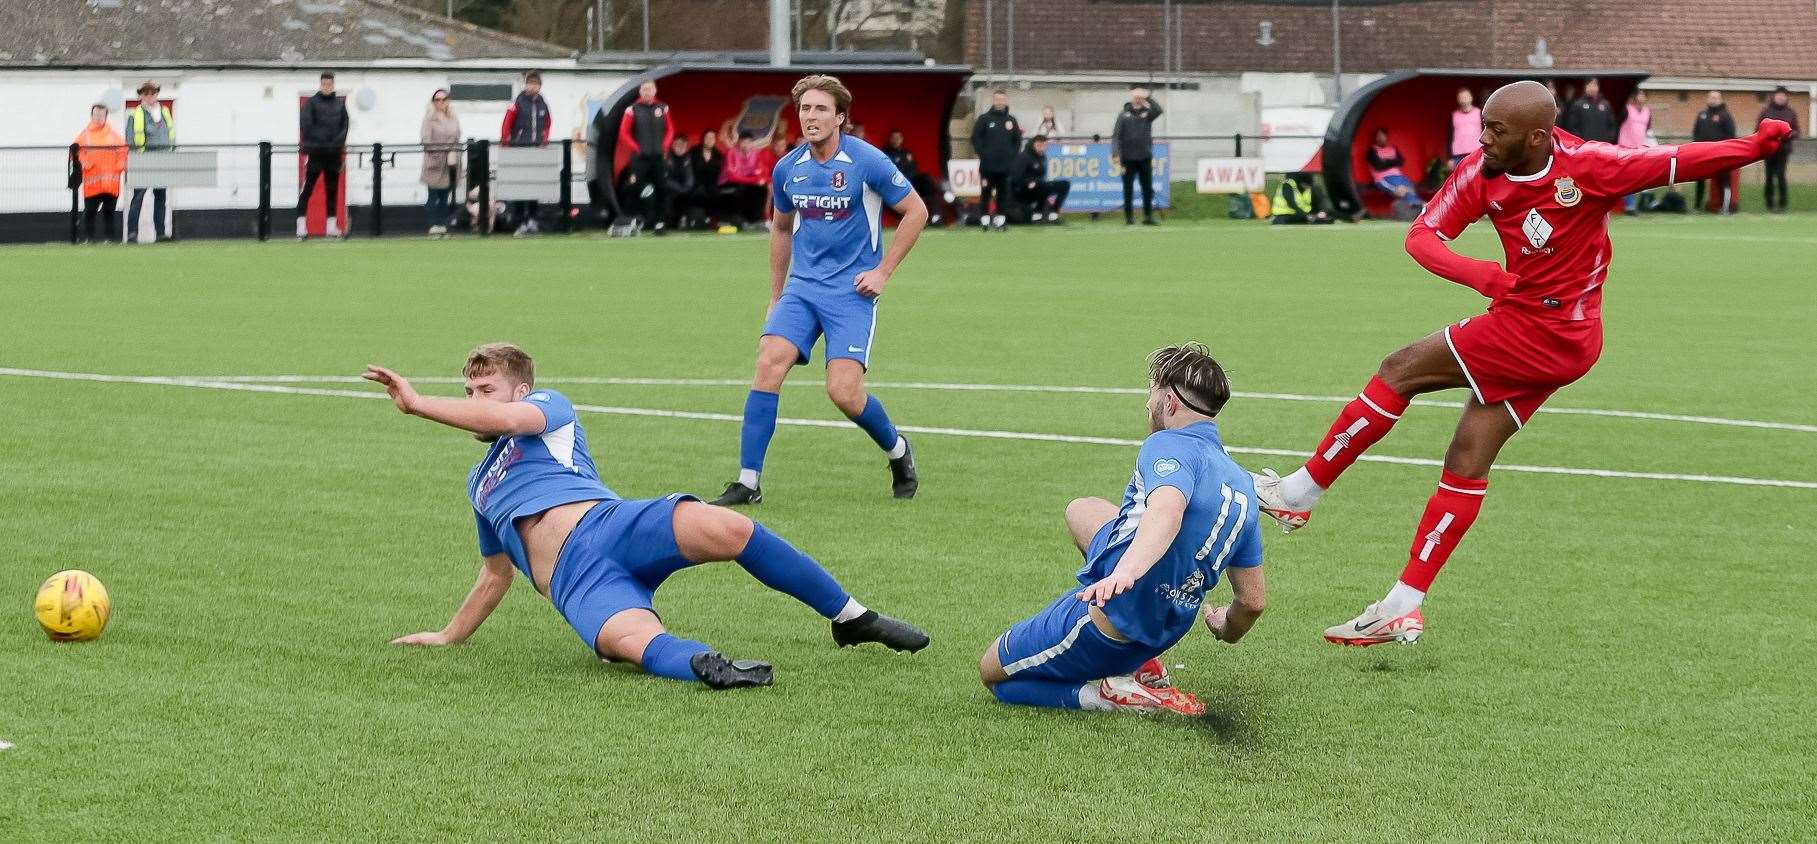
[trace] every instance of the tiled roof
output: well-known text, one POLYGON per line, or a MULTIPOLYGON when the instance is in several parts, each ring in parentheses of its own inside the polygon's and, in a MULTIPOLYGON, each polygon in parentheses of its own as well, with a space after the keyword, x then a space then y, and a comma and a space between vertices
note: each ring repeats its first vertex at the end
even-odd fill
POLYGON ((200 62, 205 63, 258 62, 305 63, 391 59, 454 60, 488 58, 557 58, 571 55, 565 48, 453 21, 385 0, 5 0, 0 3, 0 65, 120 65, 136 63, 200 62))

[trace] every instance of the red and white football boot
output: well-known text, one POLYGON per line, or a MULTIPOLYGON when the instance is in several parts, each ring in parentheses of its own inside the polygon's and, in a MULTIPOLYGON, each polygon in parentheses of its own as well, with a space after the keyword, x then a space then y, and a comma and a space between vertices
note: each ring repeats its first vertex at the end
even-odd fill
POLYGON ((1357 617, 1346 623, 1327 628, 1323 635, 1327 641, 1336 644, 1362 647, 1391 642, 1410 644, 1416 643, 1423 634, 1424 622, 1419 608, 1403 615, 1389 615, 1378 608, 1380 604, 1371 604, 1357 617))
POLYGON ((1266 469, 1261 473, 1251 473, 1257 495, 1258 509, 1277 523, 1286 534, 1305 526, 1310 521, 1311 510, 1297 510, 1287 505, 1286 501, 1281 489, 1282 478, 1272 469, 1266 469))
POLYGON ((1171 688, 1152 688, 1137 682, 1132 676, 1110 677, 1100 681, 1099 696, 1118 710, 1145 713, 1170 712, 1190 716, 1202 716, 1206 709, 1193 694, 1171 688))
POLYGON ((1159 658, 1155 657, 1150 659, 1129 676, 1138 683, 1151 689, 1172 689, 1173 685, 1171 678, 1168 674, 1165 665, 1159 658))

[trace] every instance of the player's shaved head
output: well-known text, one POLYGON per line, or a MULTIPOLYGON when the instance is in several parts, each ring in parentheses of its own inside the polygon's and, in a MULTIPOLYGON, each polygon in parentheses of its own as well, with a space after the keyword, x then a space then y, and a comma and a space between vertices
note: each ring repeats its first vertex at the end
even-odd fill
POLYGON ((1557 115, 1557 105, 1552 93, 1543 83, 1527 80, 1504 85, 1489 96, 1482 107, 1483 134, 1480 139, 1484 166, 1492 171, 1529 173, 1544 165, 1552 150, 1551 134, 1557 115))

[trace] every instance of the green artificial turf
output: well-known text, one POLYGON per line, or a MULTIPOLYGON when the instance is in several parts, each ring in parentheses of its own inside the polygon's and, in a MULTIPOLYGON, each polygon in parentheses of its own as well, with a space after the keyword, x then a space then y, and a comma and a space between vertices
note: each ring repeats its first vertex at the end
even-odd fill
MULTIPOLYGON (((466 436, 355 398, 0 375, 0 655, 0 785, 0 840, 109 839, 998 840, 1796 839, 1817 830, 1816 489, 1498 471, 1481 518, 1433 590, 1421 645, 1339 650, 1317 635, 1382 595, 1397 574, 1437 468, 1364 462, 1348 473, 1304 532, 1267 536, 1269 611, 1238 647, 1191 634, 1167 658, 1211 712, 1198 720, 1009 709, 977 685, 976 657, 998 633, 1069 587, 1078 564, 1059 515, 1073 496, 1119 496, 1136 456, 1133 446, 915 434, 924 486, 913 502, 892 501, 882 457, 856 428, 781 427, 755 515, 826 564, 861 601, 925 626, 935 643, 917 656, 835 649, 820 618, 727 565, 681 572, 657 596, 676 632, 778 667, 774 688, 718 693, 599 663, 522 579, 470 644, 429 652, 387 646, 394 635, 440 627, 472 582, 477 562, 464 480, 481 449, 466 436), (93 571, 113 593, 114 619, 101 641, 73 646, 47 642, 28 611, 37 582, 63 567, 93 571)), ((418 376, 453 376, 473 344, 512 339, 535 354, 542 382, 589 406, 739 414, 768 288, 762 236, 589 239, 11 247, 0 253, 0 367, 115 375, 353 375, 372 361, 418 376), (731 380, 727 385, 563 383, 603 376, 731 380)), ((876 382, 1143 387, 1145 352, 1188 337, 1208 342, 1242 391, 1337 397, 1355 393, 1385 353, 1482 307, 1473 292, 1425 275, 1403 254, 1395 224, 1302 228, 1175 222, 1152 230, 1081 222, 1055 229, 928 234, 883 297, 871 375, 876 382)), ((1817 425, 1811 325, 1817 320, 1817 238, 1808 215, 1616 220, 1603 361, 1554 405, 1817 425)), ((1502 454, 1508 464, 1817 481, 1817 431, 1543 413, 1502 454)), ((605 481, 628 497, 717 492, 737 471, 736 422, 582 412, 605 481)), ((1141 395, 877 387, 901 425, 1139 439, 1145 422, 1141 395)), ((1232 447, 1310 450, 1340 404, 1237 397, 1220 422, 1232 447)), ((1458 411, 1421 405, 1373 453, 1439 458, 1458 411)), ((839 420, 818 388, 818 358, 783 394, 783 417, 839 420)), ((1492 256, 1493 238, 1479 225, 1459 245, 1492 256)), ((1246 466, 1292 469, 1296 459, 1238 454, 1246 466)), ((362 383, 280 384, 367 392, 362 383)))

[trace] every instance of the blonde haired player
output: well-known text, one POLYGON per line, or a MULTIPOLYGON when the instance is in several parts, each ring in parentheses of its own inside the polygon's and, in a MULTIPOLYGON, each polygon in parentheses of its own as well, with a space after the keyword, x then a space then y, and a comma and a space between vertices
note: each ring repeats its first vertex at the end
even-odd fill
POLYGON ((572 403, 559 392, 534 387, 534 361, 515 345, 496 343, 476 347, 464 366, 466 398, 421 397, 407 380, 383 366, 369 366, 363 377, 382 384, 400 411, 469 432, 491 446, 467 481, 483 563, 477 582, 445 628, 400 637, 393 644, 444 645, 465 641, 499 604, 517 571, 530 578, 586 643, 602 657, 635 663, 651 674, 684 681, 697 680, 715 689, 771 684, 773 670, 768 663, 728 659, 702 643, 671 636, 653 610, 653 594, 667 577, 690 564, 734 560, 764 585, 790 595, 832 621, 832 636, 840 647, 875 641, 898 651, 918 651, 929 638, 915 627, 867 609, 849 596, 819 564, 764 527, 739 514, 678 493, 652 500, 623 500, 601 483, 572 403))

